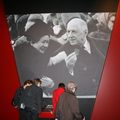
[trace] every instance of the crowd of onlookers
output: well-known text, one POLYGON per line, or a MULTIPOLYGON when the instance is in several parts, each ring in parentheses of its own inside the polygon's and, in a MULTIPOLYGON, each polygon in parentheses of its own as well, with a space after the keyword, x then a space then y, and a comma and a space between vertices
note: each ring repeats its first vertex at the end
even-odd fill
MULTIPOLYGON (((37 78, 33 80, 26 80, 23 85, 19 87, 16 91, 15 95, 14 95, 12 100, 12 104, 19 112, 19 120, 35 120, 40 119, 39 114, 44 110, 47 105, 44 101, 43 98, 43 92, 42 85, 41 87, 42 81, 39 79, 37 78)), ((85 117, 79 108, 79 103, 77 98, 76 97, 75 92, 77 88, 77 86, 75 82, 71 81, 66 85, 63 83, 59 83, 57 88, 53 90, 52 95, 52 107, 51 111, 49 111, 54 117, 55 120, 67 120, 65 119, 74 120, 76 119, 81 120, 85 120, 85 117)))

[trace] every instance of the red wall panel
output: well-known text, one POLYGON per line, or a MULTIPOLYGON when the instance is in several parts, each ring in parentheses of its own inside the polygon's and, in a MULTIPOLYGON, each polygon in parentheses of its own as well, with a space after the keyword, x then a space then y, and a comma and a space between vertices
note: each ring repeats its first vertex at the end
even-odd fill
POLYGON ((112 34, 107 56, 106 61, 105 63, 103 72, 100 85, 99 87, 97 96, 93 111, 92 117, 91 120, 120 120, 120 103, 119 105, 120 99, 120 51, 119 53, 120 49, 120 2, 118 8, 115 22, 112 34))

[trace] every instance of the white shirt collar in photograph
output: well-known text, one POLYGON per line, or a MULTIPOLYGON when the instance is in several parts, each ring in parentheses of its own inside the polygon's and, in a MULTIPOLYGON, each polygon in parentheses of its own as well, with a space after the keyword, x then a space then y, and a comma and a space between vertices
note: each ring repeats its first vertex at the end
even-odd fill
POLYGON ((86 50, 90 55, 91 53, 90 44, 86 39, 84 46, 84 50, 86 50))

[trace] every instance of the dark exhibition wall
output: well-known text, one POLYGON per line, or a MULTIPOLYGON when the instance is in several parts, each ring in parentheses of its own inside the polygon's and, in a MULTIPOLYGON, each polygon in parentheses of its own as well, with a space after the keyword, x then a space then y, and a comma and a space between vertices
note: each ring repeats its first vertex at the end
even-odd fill
MULTIPOLYGON (((8 30, 8 25, 5 16, 7 14, 21 14, 30 13, 41 12, 45 13, 50 12, 72 12, 81 11, 90 12, 88 11, 97 12, 108 12, 108 11, 112 12, 116 12, 116 17, 112 33, 107 55, 104 66, 103 73, 102 73, 100 85, 97 92, 97 96, 96 99, 92 98, 86 99, 82 98, 78 98, 80 103, 80 107, 81 111, 85 114, 86 118, 86 120, 111 120, 120 119, 119 111, 120 105, 119 107, 120 95, 119 93, 120 89, 119 85, 120 83, 119 78, 120 65, 119 60, 120 62, 120 56, 119 52, 120 50, 119 46, 120 34, 119 35, 120 27, 120 4, 118 0, 110 1, 109 0, 103 1, 97 1, 93 0, 88 2, 85 1, 78 4, 78 2, 74 3, 73 1, 66 3, 68 2, 63 2, 63 4, 58 6, 59 5, 55 2, 50 4, 45 4, 45 2, 41 2, 38 4, 34 2, 35 8, 31 2, 29 3, 20 1, 16 2, 11 0, 11 2, 6 0, 2 3, 0 3, 0 53, 0 57, 1 79, 0 86, 1 84, 0 90, 1 88, 1 111, 0 115, 2 119, 11 119, 18 120, 18 112, 13 107, 11 104, 12 97, 14 94, 16 89, 20 86, 17 69, 15 62, 13 51, 10 42, 10 34, 8 30), (41 3, 40 7, 39 6, 41 3), (71 8, 73 7, 74 9, 71 8)), ((45 98, 45 101, 49 104, 51 104, 51 99, 49 98, 45 98)))
POLYGON ((76 12, 78 11, 91 12, 89 11, 94 12, 103 12, 108 11, 115 12, 117 8, 118 4, 118 2, 119 0, 90 0, 92 1, 85 0, 75 1, 73 0, 69 1, 65 0, 67 1, 61 0, 54 0, 50 2, 49 2, 46 0, 40 0, 42 1, 37 0, 36 2, 30 1, 32 2, 28 1, 23 1, 17 0, 19 1, 14 0, 8 1, 10 0, 4 0, 4 4, 6 9, 5 10, 6 13, 9 14, 13 13, 14 14, 20 13, 23 14, 28 13, 26 14, 30 13, 34 13, 39 12, 43 13, 60 12, 76 12))

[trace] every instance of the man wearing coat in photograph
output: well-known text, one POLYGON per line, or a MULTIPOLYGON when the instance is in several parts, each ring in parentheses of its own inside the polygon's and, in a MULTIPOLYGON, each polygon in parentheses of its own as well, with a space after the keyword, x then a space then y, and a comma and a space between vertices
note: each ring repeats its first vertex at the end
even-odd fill
POLYGON ((85 21, 78 17, 74 17, 67 21, 66 26, 68 43, 67 43, 60 48, 55 56, 51 57, 50 61, 51 67, 50 75, 51 75, 53 80, 56 82, 60 81, 65 83, 66 84, 69 80, 73 79, 77 84, 79 86, 77 91, 77 95, 96 95, 97 89, 99 84, 100 78, 102 71, 104 60, 104 59, 97 49, 97 48, 93 40, 89 40, 88 36, 88 31, 87 24, 85 21))

